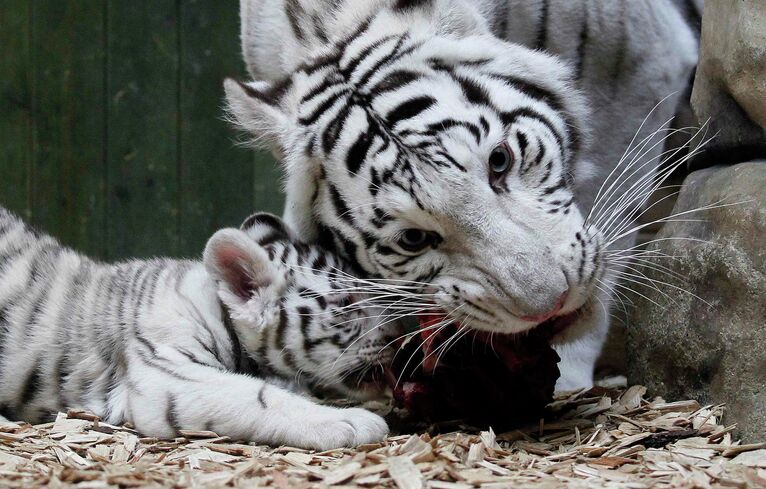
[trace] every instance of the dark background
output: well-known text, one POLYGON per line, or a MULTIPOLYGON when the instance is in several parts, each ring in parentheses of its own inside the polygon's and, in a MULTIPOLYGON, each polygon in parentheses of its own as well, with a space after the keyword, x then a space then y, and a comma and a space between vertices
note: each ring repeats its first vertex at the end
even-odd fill
POLYGON ((219 227, 237 225, 254 210, 281 211, 280 174, 271 156, 235 144, 241 137, 223 118, 223 79, 228 76, 246 77, 239 46, 238 2, 232 0, 0 0, 0 203, 65 243, 93 256, 110 259, 158 255, 199 256, 208 237, 219 227))

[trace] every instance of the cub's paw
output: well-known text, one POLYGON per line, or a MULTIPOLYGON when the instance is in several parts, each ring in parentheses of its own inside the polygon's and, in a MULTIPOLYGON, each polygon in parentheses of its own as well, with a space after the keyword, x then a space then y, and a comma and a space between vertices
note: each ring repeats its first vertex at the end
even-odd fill
POLYGON ((351 424, 355 429, 355 438, 353 446, 382 441, 387 435, 389 430, 386 421, 380 416, 364 409, 358 408, 343 409, 345 421, 351 424))
POLYGON ((383 418, 369 411, 359 408, 340 409, 336 408, 323 407, 319 413, 312 414, 302 440, 305 448, 314 448, 320 450, 325 450, 346 447, 353 447, 363 444, 377 442, 383 440, 388 433, 388 426, 383 418))

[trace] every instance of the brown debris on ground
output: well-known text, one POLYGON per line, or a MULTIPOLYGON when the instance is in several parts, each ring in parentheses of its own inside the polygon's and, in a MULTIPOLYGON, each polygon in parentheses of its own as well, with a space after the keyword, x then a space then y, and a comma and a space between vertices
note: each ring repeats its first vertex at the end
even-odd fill
POLYGON ((88 413, 74 412, 59 415, 55 422, 37 426, 0 422, 0 487, 32 487, 36 486, 96 488, 107 487, 276 487, 280 488, 333 487, 420 489, 455 489, 521 487, 610 487, 619 488, 670 487, 766 487, 766 444, 743 445, 732 438, 733 426, 720 425, 722 406, 701 406, 695 401, 667 402, 661 399, 645 400, 646 389, 637 385, 628 389, 596 388, 558 398, 553 406, 559 414, 554 420, 540 422, 537 426, 496 435, 491 429, 480 433, 456 432, 431 437, 426 434, 393 436, 383 443, 319 453, 284 447, 276 449, 238 443, 210 432, 184 432, 174 440, 144 439, 129 428, 107 425, 88 413))

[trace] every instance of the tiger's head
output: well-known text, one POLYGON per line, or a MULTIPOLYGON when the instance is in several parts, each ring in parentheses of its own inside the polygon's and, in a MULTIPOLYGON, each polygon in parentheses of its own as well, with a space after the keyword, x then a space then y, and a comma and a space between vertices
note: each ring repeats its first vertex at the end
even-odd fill
POLYGON ((422 293, 452 318, 479 330, 504 333, 522 332, 552 318, 572 317, 591 306, 602 269, 600 232, 587 226, 574 195, 574 183, 583 170, 578 155, 584 140, 585 101, 575 88, 571 71, 554 57, 498 40, 480 28, 452 32, 431 18, 428 9, 383 8, 358 21, 355 28, 314 50, 289 76, 272 82, 225 82, 229 111, 236 123, 278 154, 286 169, 287 219, 304 239, 329 242, 357 267, 357 272, 422 287, 422 293))
POLYGON ((255 362, 259 374, 293 381, 316 392, 328 391, 359 399, 376 397, 383 392, 382 366, 390 362, 393 354, 392 342, 401 334, 399 324, 385 319, 381 306, 358 280, 349 274, 346 262, 333 253, 317 245, 304 244, 278 217, 265 213, 257 213, 247 219, 240 229, 223 229, 214 234, 209 241, 204 254, 206 268, 217 284, 219 297, 229 316, 238 338, 247 353, 255 362))

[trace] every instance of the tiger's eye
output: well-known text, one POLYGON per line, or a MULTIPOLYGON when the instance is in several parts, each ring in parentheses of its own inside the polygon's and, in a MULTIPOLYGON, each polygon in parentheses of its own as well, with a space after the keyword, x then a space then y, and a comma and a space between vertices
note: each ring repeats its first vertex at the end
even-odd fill
POLYGON ((415 228, 411 228, 403 231, 398 239, 397 244, 406 251, 413 252, 418 252, 438 242, 440 238, 438 234, 420 229, 415 228))
POLYGON ((495 148, 490 155, 489 160, 489 166, 491 171, 496 174, 503 174, 509 170, 513 161, 513 156, 508 146, 504 143, 495 148))
POLYGON ((511 148, 504 142, 493 149, 488 159, 489 173, 489 182, 491 187, 497 192, 506 190, 505 180, 514 162, 515 158, 511 148))

